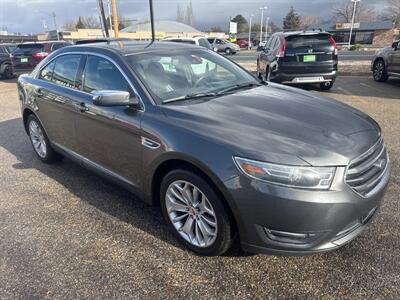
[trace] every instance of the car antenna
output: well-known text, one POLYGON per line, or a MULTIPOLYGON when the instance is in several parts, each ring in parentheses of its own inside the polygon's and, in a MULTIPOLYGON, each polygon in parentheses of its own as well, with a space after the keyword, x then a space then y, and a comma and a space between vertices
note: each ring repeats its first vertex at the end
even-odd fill
POLYGON ((149 0, 150 15, 151 29, 152 38, 150 43, 146 46, 146 48, 151 46, 154 42, 155 40, 155 36, 154 19, 153 2, 153 0, 149 0))

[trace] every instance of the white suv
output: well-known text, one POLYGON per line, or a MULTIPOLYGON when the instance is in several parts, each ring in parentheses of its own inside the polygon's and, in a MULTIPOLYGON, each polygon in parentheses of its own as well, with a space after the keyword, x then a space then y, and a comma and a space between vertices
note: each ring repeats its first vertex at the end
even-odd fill
POLYGON ((197 45, 203 47, 208 48, 206 49, 214 50, 212 46, 205 37, 180 37, 176 38, 168 38, 162 39, 165 41, 183 43, 197 45))

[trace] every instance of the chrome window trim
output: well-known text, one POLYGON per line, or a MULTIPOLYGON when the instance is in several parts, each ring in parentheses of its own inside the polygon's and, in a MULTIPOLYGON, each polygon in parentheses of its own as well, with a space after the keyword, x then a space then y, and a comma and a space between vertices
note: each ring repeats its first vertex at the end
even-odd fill
MULTIPOLYGON (((117 67, 117 68, 121 73, 132 89, 135 95, 139 100, 141 104, 142 109, 139 110, 145 112, 145 106, 144 102, 129 78, 119 65, 111 58, 105 55, 93 52, 87 51, 72 51, 70 52, 64 52, 57 55, 43 65, 38 70, 34 75, 34 78, 40 80, 39 76, 42 70, 49 64, 61 56, 68 55, 91 55, 100 57, 107 60, 115 66, 117 67)), ((63 87, 74 91, 78 91, 84 93, 84 94, 92 96, 92 94, 84 91, 85 90, 80 89, 76 89, 57 84, 52 81, 45 81, 54 84, 57 86, 63 87)), ((150 98, 152 103, 153 101, 154 100, 150 98)))

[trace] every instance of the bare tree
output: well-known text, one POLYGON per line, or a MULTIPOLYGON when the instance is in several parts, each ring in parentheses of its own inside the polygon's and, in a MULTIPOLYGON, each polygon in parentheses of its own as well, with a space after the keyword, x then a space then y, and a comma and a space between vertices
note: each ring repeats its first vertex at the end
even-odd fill
POLYGON ((96 29, 101 28, 101 25, 99 21, 100 20, 95 17, 91 16, 88 16, 90 17, 82 18, 84 20, 82 20, 85 25, 85 28, 90 29, 96 29))
POLYGON ((322 24, 322 18, 318 16, 302 16, 301 19, 301 27, 304 29, 312 29, 322 24))
MULTIPOLYGON (((334 13, 336 17, 336 21, 338 22, 351 23, 352 19, 354 7, 354 3, 349 0, 343 0, 338 3, 334 9, 334 13)), ((356 22, 372 22, 377 20, 377 15, 373 8, 367 3, 361 1, 357 3, 357 7, 355 17, 356 22)))
POLYGON ((396 26, 400 27, 400 0, 388 0, 388 5, 386 9, 385 9, 383 13, 384 15, 384 19, 392 21, 396 26))
POLYGON ((63 29, 66 31, 75 31, 76 29, 76 21, 68 20, 66 20, 63 25, 63 29))

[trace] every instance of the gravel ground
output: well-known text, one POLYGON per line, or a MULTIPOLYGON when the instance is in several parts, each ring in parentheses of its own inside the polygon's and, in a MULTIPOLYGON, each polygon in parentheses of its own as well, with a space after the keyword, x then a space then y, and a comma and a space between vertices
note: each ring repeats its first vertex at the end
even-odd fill
POLYGON ((400 299, 400 293, 400 170, 400 79, 379 84, 366 77, 340 77, 332 92, 325 94, 350 104, 370 114, 381 124, 391 156, 393 169, 391 182, 381 212, 367 231, 351 243, 334 252, 307 257, 280 257, 260 255, 246 255, 235 249, 223 257, 205 258, 196 256, 181 248, 167 229, 159 211, 139 201, 132 195, 94 175, 69 160, 50 166, 40 163, 34 155, 21 123, 15 81, 0 81, 0 299, 69 298, 92 298, 112 299, 116 298, 167 299, 173 298, 232 299, 256 298, 323 299, 400 299))

